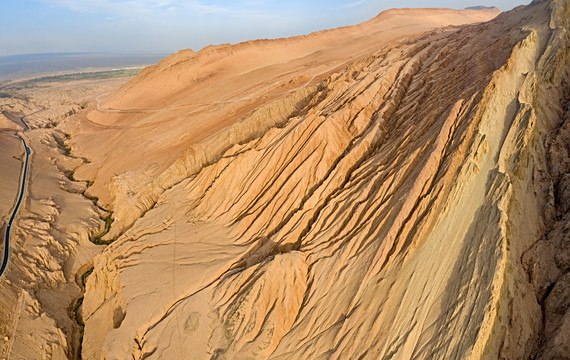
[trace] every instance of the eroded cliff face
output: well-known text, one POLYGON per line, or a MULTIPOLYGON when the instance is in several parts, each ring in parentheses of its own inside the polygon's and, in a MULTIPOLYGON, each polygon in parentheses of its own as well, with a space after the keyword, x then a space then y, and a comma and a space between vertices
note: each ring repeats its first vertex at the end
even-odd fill
POLYGON ((233 144, 246 142, 261 135, 271 128, 284 122, 310 103, 318 84, 329 75, 339 71, 357 59, 367 57, 389 42, 411 35, 442 27, 487 21, 498 15, 499 10, 403 9, 385 11, 370 21, 354 26, 322 31, 294 38, 252 41, 233 45, 212 46, 198 52, 182 51, 145 70, 118 91, 100 97, 97 111, 83 113, 64 130, 73 134, 71 145, 74 154, 90 159, 90 163, 78 169, 76 179, 96 181, 87 194, 98 197, 100 206, 113 210, 114 225, 105 240, 114 240, 156 203, 159 195, 166 189, 196 173, 203 167, 216 161, 233 144))
POLYGON ((0 141, 1 145, 0 168, 0 225, 2 240, 1 251, 4 256, 4 232, 19 193, 25 152, 20 137, 24 138, 32 150, 23 200, 12 226, 9 256, 7 266, 0 279, 0 359, 77 359, 81 340, 80 328, 76 321, 75 306, 82 295, 81 276, 91 265, 93 257, 102 251, 102 247, 98 247, 89 241, 104 229, 104 223, 100 219, 105 213, 82 195, 87 187, 87 183, 73 181, 72 171, 84 161, 70 155, 66 143, 70 137, 58 128, 59 123, 69 115, 81 110, 82 103, 111 88, 116 89, 120 84, 113 81, 104 84, 89 82, 25 89, 13 96, 4 96, 0 101, 0 141), (30 130, 24 132, 23 115, 30 130))
POLYGON ((551 357, 568 355, 569 316, 568 311, 570 200, 569 59, 568 36, 570 6, 566 0, 534 2, 483 24, 445 28, 391 43, 327 76, 317 85, 302 88, 250 114, 222 144, 204 142, 200 151, 188 151, 161 175, 178 179, 150 194, 152 205, 95 259, 94 270, 88 279, 82 313, 86 323, 82 354, 84 359, 255 358, 303 359, 390 358, 508 358, 551 357), (288 107, 283 104, 295 104, 293 112, 269 111, 288 107))

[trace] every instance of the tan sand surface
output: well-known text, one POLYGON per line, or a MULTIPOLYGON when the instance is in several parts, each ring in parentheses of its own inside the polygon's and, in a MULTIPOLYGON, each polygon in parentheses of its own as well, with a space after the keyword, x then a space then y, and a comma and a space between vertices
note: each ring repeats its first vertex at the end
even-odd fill
MULTIPOLYGON (((235 124, 244 123, 254 110, 258 110, 260 119, 256 133, 262 133, 272 126, 292 116, 303 106, 318 83, 332 73, 343 68, 356 59, 366 57, 388 42, 431 29, 447 26, 489 20, 499 13, 498 9, 484 11, 439 9, 403 9, 386 11, 369 21, 359 25, 313 33, 309 35, 285 39, 252 41, 233 45, 210 46, 197 53, 186 49, 148 68, 116 92, 102 97, 99 111, 82 113, 69 131, 74 134, 72 145, 75 151, 92 161, 77 171, 78 179, 96 179, 94 187, 88 191, 99 198, 101 206, 114 209, 115 226, 107 238, 114 238, 152 205, 161 189, 181 180, 175 176, 171 179, 161 179, 167 169, 195 144, 199 144, 235 124), (151 180, 157 178, 161 184, 150 184, 151 180)), ((246 141, 252 132, 251 127, 237 131, 231 139, 224 135, 206 152, 207 162, 235 143, 246 141)))
POLYGON ((0 225, 3 234, 4 226, 8 220, 12 209, 15 203, 20 181, 20 170, 22 163, 20 160, 24 152, 23 147, 19 139, 14 135, 4 133, 0 133, 0 147, 2 150, 0 153, 0 164, 2 164, 2 170, 0 173, 0 182, 2 186, 0 189, 0 217, 1 215, 0 225))
POLYGON ((56 128, 59 122, 71 114, 80 110, 86 101, 93 101, 98 94, 116 88, 127 79, 122 80, 76 82, 23 90, 14 98, 3 98, 0 102, 0 112, 4 123, 9 124, 0 130, 0 164, 3 168, 0 172, 0 208, 3 223, 8 217, 17 196, 24 151, 18 136, 23 136, 33 151, 31 159, 25 197, 13 227, 10 247, 11 254, 7 269, 0 282, 0 358, 15 359, 74 359, 79 352, 80 331, 73 308, 82 295, 81 276, 92 265, 93 257, 102 251, 102 246, 93 245, 89 239, 102 231, 103 223, 100 218, 104 213, 81 194, 86 188, 86 182, 72 182, 66 177, 84 160, 66 156, 64 147, 69 135, 56 128), (24 128, 19 119, 27 114, 34 114, 24 118, 32 130, 23 133, 24 128))
MULTIPOLYGON (((32 130, 22 133, 34 149, 28 193, 16 225, 11 266, 0 283, 0 358, 26 359, 176 359, 558 359, 570 354, 570 141, 570 3, 566 0, 544 0, 500 14, 498 10, 403 9, 386 11, 364 24, 287 39, 253 41, 176 53, 131 80, 54 84, 51 88, 25 90, 25 97, 0 103, 3 141, 17 154, 18 116, 46 108, 28 119, 32 130)), ((3 154, 10 175, 17 178, 18 160, 3 154)))
POLYGON ((78 171, 79 176, 97 179, 91 193, 101 195, 101 203, 114 210, 115 223, 108 237, 117 239, 95 258, 93 274, 88 278, 82 312, 86 325, 82 353, 85 358, 125 359, 205 358, 346 359, 520 358, 561 356, 567 349, 567 257, 541 257, 541 247, 553 253, 565 247, 569 222, 567 160, 569 95, 568 2, 555 0, 540 2, 500 15, 489 23, 435 29, 422 35, 400 32, 378 41, 370 29, 392 16, 424 16, 425 10, 387 12, 363 26, 287 40, 255 42, 210 48, 198 53, 182 52, 149 69, 117 91, 101 99, 101 110, 80 114, 67 124, 74 137, 74 150, 93 160, 78 171), (314 53, 315 44, 326 44, 329 34, 340 40, 346 31, 353 39, 350 54, 335 46, 314 53), (332 70, 327 58, 352 60, 332 70), (287 66, 294 62, 308 64, 299 72, 287 66), (282 61, 261 67, 265 57, 282 61))

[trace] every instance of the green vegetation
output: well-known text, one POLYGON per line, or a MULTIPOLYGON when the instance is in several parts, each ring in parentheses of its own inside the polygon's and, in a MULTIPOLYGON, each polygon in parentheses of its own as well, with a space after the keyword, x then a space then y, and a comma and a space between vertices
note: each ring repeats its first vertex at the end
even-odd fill
MULTIPOLYGON (((67 143, 66 141, 62 139, 58 136, 54 136, 54 140, 55 140, 59 148, 63 151, 64 155, 69 156, 71 156, 71 148, 67 143)), ((65 139, 69 140, 70 139, 70 135, 66 133, 64 133, 64 135, 65 139)))
POLYGON ((98 197, 91 196, 87 195, 84 191, 83 195, 88 199, 91 200, 96 207, 98 207, 97 202, 98 204, 98 197))
POLYGON ((94 183, 94 181, 92 180, 87 180, 87 187, 91 187, 94 183))
POLYGON ((84 72, 50 76, 45 76, 32 79, 15 82, 0 86, 0 88, 15 90, 24 89, 59 82, 66 82, 84 80, 92 80, 107 79, 129 77, 137 75, 142 69, 140 67, 135 69, 125 69, 105 71, 88 72, 84 72))
POLYGON ((70 156, 71 154, 71 148, 65 143, 63 143, 62 147, 63 151, 66 156, 70 156))
POLYGON ((75 316, 75 320, 79 328, 80 333, 80 337, 78 355, 79 353, 78 358, 81 358, 81 350, 84 334, 85 324, 79 311, 84 299, 82 295, 76 302, 72 310, 75 316))
POLYGON ((71 171, 66 173, 67 178, 71 181, 76 181, 74 177, 74 172, 71 171))
POLYGON ((73 311, 76 315, 76 320, 78 323, 82 322, 80 318, 81 318, 78 312, 79 309, 82 304, 83 300, 83 297, 80 297, 77 301, 73 308, 73 311))
POLYGON ((81 277, 81 283, 84 288, 85 288, 86 284, 86 281, 89 275, 93 272, 94 268, 95 267, 92 267, 86 271, 81 277))
POLYGON ((112 218, 113 212, 109 212, 109 214, 101 219, 106 222, 105 223, 105 227, 104 231, 99 234, 92 239, 92 242, 98 245, 107 245, 113 242, 111 241, 113 240, 102 240, 103 237, 110 231, 112 223, 113 223, 114 219, 112 218))
POLYGON ((29 97, 26 96, 18 93, 14 91, 0 91, 0 98, 10 98, 19 99, 27 101, 29 100, 29 97))
MULTIPOLYGON (((78 353, 78 359, 81 359, 81 351, 82 343, 84 335, 85 324, 83 319, 79 311, 84 300, 82 295, 76 302, 71 310, 74 314, 75 320, 79 328, 80 333, 80 337, 78 353)), ((84 292, 86 284, 87 277, 93 272, 94 268, 95 267, 91 267, 81 275, 81 284, 84 292)))

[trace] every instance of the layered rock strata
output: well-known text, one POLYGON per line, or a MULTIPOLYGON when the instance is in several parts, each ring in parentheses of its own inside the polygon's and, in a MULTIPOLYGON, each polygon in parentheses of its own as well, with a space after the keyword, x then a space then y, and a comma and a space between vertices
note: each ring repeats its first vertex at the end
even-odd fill
POLYGON ((536 1, 481 24, 443 28, 380 46, 376 51, 328 74, 318 85, 304 87, 266 105, 228 129, 226 143, 204 142, 194 146, 157 177, 158 185, 132 191, 133 199, 148 196, 149 205, 139 208, 134 224, 115 231, 119 237, 96 258, 93 274, 89 277, 82 312, 86 325, 82 357, 111 359, 216 358, 335 359, 358 358, 549 358, 568 355, 568 241, 569 64, 568 36, 570 7, 566 0, 536 1), (289 104, 295 104, 294 111, 272 112, 289 104))

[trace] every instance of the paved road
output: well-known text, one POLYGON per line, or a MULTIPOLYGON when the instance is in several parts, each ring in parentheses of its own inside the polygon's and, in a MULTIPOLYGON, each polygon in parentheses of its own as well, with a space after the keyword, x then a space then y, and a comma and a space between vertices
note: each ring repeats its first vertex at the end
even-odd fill
MULTIPOLYGON (((4 249, 2 262, 0 266, 0 278, 4 273, 8 264, 10 252, 10 239, 12 226, 24 197, 27 180, 29 166, 29 162, 32 151, 28 146, 24 138, 20 137, 25 149, 25 158, 23 175, 21 179, 20 188, 16 204, 11 215, 6 227, 4 235, 4 249)), ((30 129, 24 118, 30 116, 46 109, 45 106, 44 108, 33 113, 24 116, 20 118, 21 121, 25 127, 25 131, 30 129)))
POLYGON ((46 110, 46 107, 41 107, 43 108, 39 110, 24 116, 20 118, 20 120, 23 124, 25 128, 25 132, 26 131, 30 130, 30 128, 24 119, 27 117, 34 115, 42 111, 46 110))

